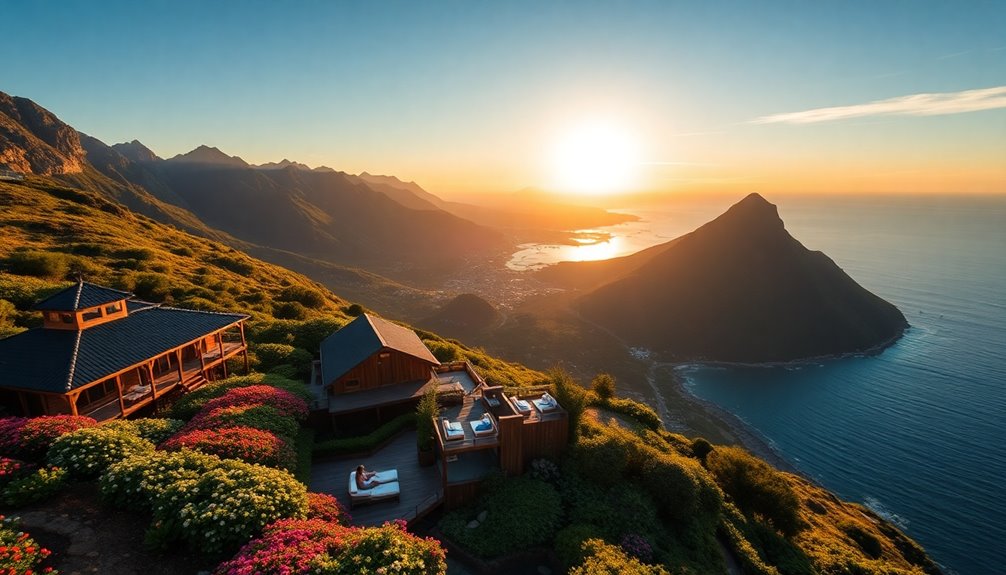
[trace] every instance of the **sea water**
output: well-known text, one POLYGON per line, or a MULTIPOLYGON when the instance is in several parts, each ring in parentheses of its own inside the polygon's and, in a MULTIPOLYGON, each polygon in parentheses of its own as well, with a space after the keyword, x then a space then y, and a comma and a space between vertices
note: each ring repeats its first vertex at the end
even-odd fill
MULTIPOLYGON (((775 367, 679 368, 688 390, 729 410, 758 431, 782 455, 804 473, 847 500, 863 502, 905 529, 949 572, 979 575, 1006 573, 1006 196, 848 196, 810 197, 766 197, 776 203, 790 233, 810 249, 823 251, 865 288, 900 307, 912 326, 902 339, 880 355, 775 367)), ((696 203, 669 198, 665 204, 627 211, 641 215, 641 221, 603 229, 621 238, 617 256, 678 236, 711 219, 739 198, 712 197, 696 203)), ((527 245, 513 267, 548 265, 560 259, 579 259, 563 250, 527 245)))

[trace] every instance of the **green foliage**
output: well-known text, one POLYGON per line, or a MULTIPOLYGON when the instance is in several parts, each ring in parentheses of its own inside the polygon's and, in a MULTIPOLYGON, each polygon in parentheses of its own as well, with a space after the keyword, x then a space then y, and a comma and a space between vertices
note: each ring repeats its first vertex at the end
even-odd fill
POLYGON ((165 274, 149 272, 150 273, 139 273, 134 276, 132 290, 138 298, 154 302, 163 302, 170 293, 171 285, 170 279, 165 274))
POLYGON ((335 318, 327 317, 302 321, 282 320, 256 323, 251 329, 251 340, 260 343, 281 343, 308 350, 313 354, 319 350, 321 341, 342 327, 346 322, 335 318))
POLYGON ((93 479, 103 473, 110 465, 135 454, 153 451, 154 445, 125 429, 105 426, 83 428, 64 435, 55 440, 48 452, 48 459, 51 464, 64 469, 75 479, 93 479))
POLYGON ((765 462, 751 455, 741 448, 720 446, 714 449, 706 458, 706 465, 724 492, 728 494, 745 514, 762 516, 772 523, 777 529, 787 535, 795 535, 802 527, 799 515, 800 504, 799 499, 784 477, 765 462))
POLYGON ((313 454, 319 456, 357 454, 370 452, 378 446, 396 435, 403 430, 416 425, 416 415, 409 412, 389 421, 367 435, 345 438, 338 438, 314 443, 313 454))
POLYGON ((354 303, 344 308, 344 312, 348 315, 352 317, 357 317, 361 315, 366 312, 366 309, 358 303, 354 303))
POLYGON ((18 507, 49 499, 66 485, 66 470, 55 467, 41 467, 25 475, 9 482, 0 492, 0 500, 5 506, 18 507))
POLYGON ((294 475, 297 480, 306 485, 310 483, 315 433, 312 429, 302 428, 299 431, 294 441, 294 448, 297 462, 294 471, 294 475))
POLYGON ((591 482, 603 486, 610 486, 620 482, 628 475, 630 464, 633 455, 632 451, 637 448, 638 442, 633 440, 631 435, 613 428, 607 430, 584 434, 574 446, 573 455, 580 473, 591 482))
POLYGON ((292 380, 273 374, 254 373, 244 376, 235 376, 222 380, 206 384, 199 388, 180 397, 172 406, 169 412, 172 418, 188 420, 194 416, 210 401, 224 395, 233 389, 258 385, 267 385, 288 391, 308 402, 313 398, 310 393, 302 382, 292 380))
POLYGON ((283 302, 273 305, 273 315, 278 318, 292 320, 305 320, 308 316, 308 309, 300 303, 295 301, 291 302, 283 302))
POLYGON ((690 522, 717 516, 722 499, 719 490, 699 463, 694 460, 673 454, 659 452, 654 450, 643 466, 642 480, 644 486, 656 502, 661 514, 680 524, 686 524, 690 522))
POLYGON ((14 326, 14 321, 17 316, 17 310, 14 304, 4 299, 0 299, 0 328, 6 328, 14 326))
POLYGON ((24 275, 56 280, 66 278, 76 260, 71 256, 66 254, 31 250, 14 252, 6 261, 7 268, 14 274, 24 275))
POLYGON ((215 265, 243 276, 250 276, 255 270, 255 266, 250 260, 241 257, 223 256, 218 256, 209 261, 215 265))
POLYGON ((259 362, 258 369, 262 371, 270 371, 280 365, 290 365, 296 367, 298 375, 306 375, 310 370, 313 357, 310 352, 287 344, 273 343, 252 344, 251 349, 255 354, 259 362))
POLYGON ((591 383, 591 390, 602 400, 609 400, 615 396, 616 388, 616 382, 614 377, 607 373, 598 373, 593 379, 591 383))
POLYGON ((269 405, 241 405, 230 407, 224 407, 201 412, 190 421, 186 429, 219 429, 231 427, 248 427, 270 432, 289 441, 297 437, 300 427, 296 419, 269 405))
POLYGON ((599 402, 601 406, 613 412, 628 416, 638 422, 646 428, 655 431, 660 429, 663 424, 658 414, 649 406, 628 398, 613 398, 599 402))
POLYGON ((302 286, 291 286, 282 290, 276 298, 277 300, 287 302, 296 302, 302 304, 305 308, 318 309, 324 307, 326 300, 325 296, 320 291, 302 286))
POLYGON ((419 450, 424 451, 432 450, 434 441, 434 427, 436 419, 439 417, 440 409, 437 398, 437 388, 433 385, 429 386, 417 405, 416 414, 417 446, 419 450))
POLYGON ((704 462, 707 456, 713 449, 712 443, 701 437, 698 437, 691 441, 691 450, 694 457, 704 462))
POLYGON ((669 575, 668 571, 662 566, 644 564, 634 557, 630 557, 619 547, 608 544, 600 539, 589 539, 583 543, 583 552, 585 558, 582 564, 569 571, 569 575, 669 575))
POLYGON ((442 531, 456 541, 483 557, 493 557, 547 543, 551 540, 559 524, 561 513, 561 502, 559 493, 549 484, 523 476, 521 477, 491 482, 488 493, 480 501, 478 507, 453 511, 444 516, 439 525, 442 531), (477 528, 467 529, 468 520, 484 509, 487 513, 485 520, 477 528))
POLYGON ((575 441, 583 414, 587 406, 588 400, 587 391, 578 385, 566 371, 556 366, 547 373, 548 383, 552 386, 555 397, 559 404, 567 411, 570 430, 569 436, 571 441, 575 441))
POLYGON ((221 459, 215 456, 189 450, 173 452, 157 451, 132 456, 110 466, 100 479, 100 486, 103 499, 112 506, 133 510, 150 510, 154 498, 168 486, 176 482, 196 479, 204 473, 220 464, 221 459))
POLYGON ((436 358, 443 363, 448 363, 465 360, 465 356, 462 348, 447 341, 429 340, 424 342, 436 358))
POLYGON ((0 454, 6 455, 33 462, 42 460, 50 447, 56 439, 63 435, 80 429, 97 425, 93 418, 82 416, 59 415, 57 416, 45 416, 28 419, 22 418, 8 418, 0 419, 0 454))
POLYGON ((0 274, 0 298, 10 301, 19 309, 28 309, 35 303, 71 285, 64 282, 55 282, 28 276, 17 276, 5 274, 0 274))
POLYGON ((403 522, 387 523, 380 527, 353 530, 348 536, 344 546, 312 561, 312 575, 351 575, 393 573, 405 575, 445 575, 447 568, 445 555, 437 540, 430 538, 421 539, 407 532, 403 522))
POLYGON ((838 529, 847 535, 866 555, 872 559, 876 559, 880 557, 883 550, 880 542, 878 538, 864 529, 859 525, 851 521, 843 521, 837 524, 838 529))
POLYGON ((555 538, 554 549, 561 564, 568 570, 583 563, 587 555, 584 548, 584 543, 589 539, 602 538, 601 529, 595 525, 584 523, 573 523, 558 531, 555 538))
POLYGON ((156 445, 162 442, 177 432, 184 426, 185 422, 177 419, 161 418, 140 418, 129 420, 120 419, 103 422, 99 425, 104 428, 111 428, 120 429, 133 434, 156 445))

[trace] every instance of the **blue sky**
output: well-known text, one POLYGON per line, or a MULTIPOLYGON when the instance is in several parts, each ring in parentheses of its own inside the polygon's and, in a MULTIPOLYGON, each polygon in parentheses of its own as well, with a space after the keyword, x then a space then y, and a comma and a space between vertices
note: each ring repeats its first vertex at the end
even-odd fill
MULTIPOLYGON (((657 190, 727 185, 786 190, 814 180, 829 180, 828 169, 869 174, 925 172, 940 168, 947 186, 966 178, 965 191, 993 191, 1006 177, 993 160, 1006 158, 1006 107, 990 104, 982 111, 928 115, 869 115, 812 124, 752 123, 760 118, 821 108, 856 105, 925 93, 953 93, 1006 86, 1006 2, 363 2, 1 2, 6 25, 0 44, 5 60, 0 90, 37 101, 74 126, 109 143, 137 138, 166 158, 205 143, 255 163, 289 158, 355 172, 393 173, 444 194, 549 185, 548 146, 576 123, 603 117, 624 126, 640 141, 640 163, 649 166, 639 186, 657 190)), ((907 191, 918 178, 870 180, 861 191, 907 191)))

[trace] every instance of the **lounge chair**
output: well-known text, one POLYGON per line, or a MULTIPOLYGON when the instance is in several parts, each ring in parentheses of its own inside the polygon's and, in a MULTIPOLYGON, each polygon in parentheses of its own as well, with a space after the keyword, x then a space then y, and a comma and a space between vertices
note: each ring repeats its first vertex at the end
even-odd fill
POLYGON ((349 476, 349 484, 350 506, 352 507, 357 505, 391 499, 399 499, 400 493, 397 470, 393 469, 379 472, 374 477, 383 482, 371 488, 362 490, 357 488, 356 477, 356 470, 352 471, 349 476))
POLYGON ((492 420, 487 414, 480 420, 469 422, 473 431, 476 436, 483 436, 492 434, 495 430, 494 424, 492 420))
POLYGON ((443 417, 442 421, 446 440, 450 440, 463 439, 465 435, 463 427, 460 422, 452 422, 443 417))
POLYGON ((527 401, 513 396, 512 401, 516 409, 522 414, 528 415, 531 411, 531 404, 527 401))
POLYGON ((533 400, 532 403, 537 407, 539 411, 544 412, 552 411, 558 408, 558 404, 554 398, 548 393, 544 393, 540 399, 533 400))

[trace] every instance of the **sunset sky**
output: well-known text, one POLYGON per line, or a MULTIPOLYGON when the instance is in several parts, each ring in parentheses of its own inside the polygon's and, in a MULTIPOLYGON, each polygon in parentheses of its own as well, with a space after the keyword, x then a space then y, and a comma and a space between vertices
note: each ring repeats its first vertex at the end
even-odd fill
POLYGON ((0 90, 37 101, 77 128, 109 143, 138 139, 166 158, 207 143, 255 164, 287 158, 346 171, 394 174, 445 196, 533 187, 595 193, 618 191, 1006 192, 1006 2, 496 2, 23 2, 0 0, 6 26, 0 44, 4 59, 0 90))

